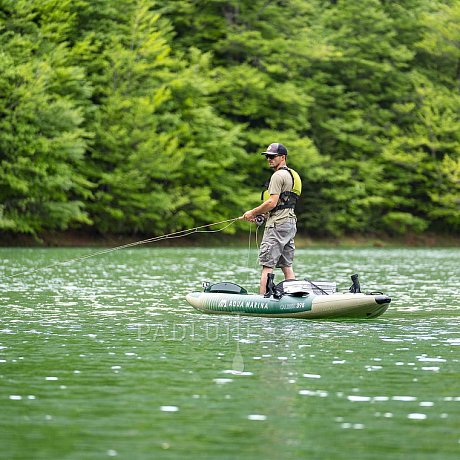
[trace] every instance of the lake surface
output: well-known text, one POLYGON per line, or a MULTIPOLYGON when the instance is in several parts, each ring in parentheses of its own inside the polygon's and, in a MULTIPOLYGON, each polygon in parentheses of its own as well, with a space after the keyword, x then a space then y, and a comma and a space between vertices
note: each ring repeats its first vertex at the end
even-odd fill
POLYGON ((62 266, 54 266, 12 278, 6 276, 92 253, 94 249, 0 249, 1 272, 0 349, 0 459, 103 459, 111 457, 131 459, 179 459, 184 458, 237 459, 460 459, 460 249, 298 249, 295 264, 297 277, 336 280, 342 289, 350 287, 350 274, 359 273, 363 291, 380 290, 394 298, 387 312, 377 319, 348 321, 277 319, 202 315, 184 301, 185 293, 201 289, 201 281, 234 281, 256 292, 259 275, 255 249, 145 248, 122 250, 62 266))

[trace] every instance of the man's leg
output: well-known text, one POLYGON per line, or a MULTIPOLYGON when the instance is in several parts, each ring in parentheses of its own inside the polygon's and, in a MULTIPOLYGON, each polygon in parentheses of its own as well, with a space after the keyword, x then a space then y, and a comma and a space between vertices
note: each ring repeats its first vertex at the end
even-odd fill
POLYGON ((267 277, 268 274, 273 272, 273 268, 267 267, 268 266, 263 266, 262 271, 260 282, 259 294, 263 295, 266 293, 267 277))
POLYGON ((291 228, 286 231, 286 236, 291 238, 283 248, 283 250, 279 259, 277 266, 281 268, 283 272, 285 280, 291 279, 295 279, 295 275, 292 266, 294 257, 295 249, 294 237, 296 233, 296 227, 295 222, 291 224, 291 228))
POLYGON ((284 275, 285 280, 292 279, 290 280, 295 279, 295 276, 292 266, 284 266, 286 267, 281 267, 282 270, 284 275))

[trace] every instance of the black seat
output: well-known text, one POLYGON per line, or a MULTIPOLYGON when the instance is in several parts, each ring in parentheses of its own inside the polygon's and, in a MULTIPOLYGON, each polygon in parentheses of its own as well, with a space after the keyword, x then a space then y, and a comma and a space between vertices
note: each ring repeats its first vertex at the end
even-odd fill
POLYGON ((235 283, 227 282, 220 282, 213 284, 209 284, 205 287, 204 292, 219 293, 224 293, 243 294, 247 294, 247 290, 240 286, 235 283))

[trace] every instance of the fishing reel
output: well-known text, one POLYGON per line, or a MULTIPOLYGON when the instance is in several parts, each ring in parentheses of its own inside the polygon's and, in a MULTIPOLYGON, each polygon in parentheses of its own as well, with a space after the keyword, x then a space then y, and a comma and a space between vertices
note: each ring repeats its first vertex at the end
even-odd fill
POLYGON ((264 216, 262 215, 257 215, 255 218, 255 222, 257 226, 260 226, 265 223, 266 220, 264 216))

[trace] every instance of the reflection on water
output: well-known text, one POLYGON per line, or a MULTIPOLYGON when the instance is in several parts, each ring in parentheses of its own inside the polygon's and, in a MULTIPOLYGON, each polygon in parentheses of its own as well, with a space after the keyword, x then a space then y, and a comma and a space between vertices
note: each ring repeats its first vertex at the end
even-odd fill
POLYGON ((255 251, 250 258, 244 249, 141 249, 117 252, 66 266, 51 267, 12 279, 5 276, 92 252, 85 249, 0 249, 2 304, 0 331, 0 413, 0 437, 5 458, 43 458, 102 458, 113 456, 132 458, 181 458, 186 455, 214 458, 350 458, 351 448, 355 458, 457 458, 460 451, 460 319, 459 249, 380 249, 308 249, 296 251, 296 273, 311 279, 334 279, 343 290, 349 288, 351 273, 358 273, 365 291, 383 291, 394 299, 385 315, 373 320, 334 321, 208 316, 197 312, 183 300, 186 292, 201 289, 201 281, 235 281, 255 292, 259 276, 255 251))

